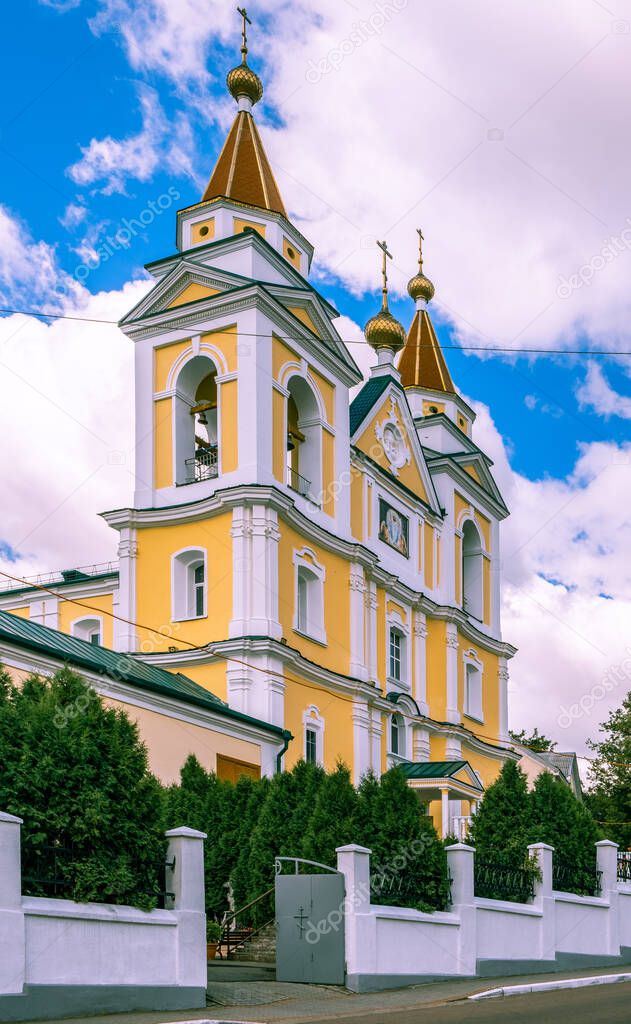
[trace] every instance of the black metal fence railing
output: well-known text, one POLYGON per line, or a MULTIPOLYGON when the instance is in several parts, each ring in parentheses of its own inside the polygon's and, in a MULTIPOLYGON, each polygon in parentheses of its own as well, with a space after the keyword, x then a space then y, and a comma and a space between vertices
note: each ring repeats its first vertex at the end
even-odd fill
POLYGON ((196 453, 194 457, 185 460, 187 483, 197 482, 214 478, 218 476, 218 448, 215 446, 208 449, 199 449, 196 453))
POLYGON ((601 882, 602 872, 596 869, 596 865, 580 865, 564 862, 555 857, 553 861, 553 890, 561 892, 567 892, 582 896, 599 896, 601 892, 601 882))
POLYGON ((291 467, 287 467, 287 485, 293 490, 305 497, 310 497, 311 481, 303 476, 291 467))
POLYGON ((74 877, 72 866, 74 859, 74 850, 57 843, 43 845, 34 850, 23 845, 22 852, 22 894, 28 896, 43 896, 64 899, 72 899, 74 887, 74 877))
POLYGON ((623 882, 631 883, 631 851, 619 851, 617 859, 617 875, 618 881, 623 882))
POLYGON ((498 862, 488 861, 476 857, 474 864, 474 892, 477 897, 523 903, 528 902, 535 895, 535 882, 537 875, 537 867, 517 867, 498 862))

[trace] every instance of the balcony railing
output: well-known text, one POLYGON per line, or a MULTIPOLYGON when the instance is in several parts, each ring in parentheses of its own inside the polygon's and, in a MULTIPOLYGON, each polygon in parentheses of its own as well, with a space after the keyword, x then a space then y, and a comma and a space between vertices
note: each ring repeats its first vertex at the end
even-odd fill
POLYGON ((15 580, 6 579, 0 576, 0 593, 9 591, 28 587, 47 586, 62 583, 79 582, 84 581, 90 577, 106 575, 117 573, 119 569, 119 561, 107 561, 109 562, 98 563, 61 570, 57 570, 21 577, 15 580))
POLYGON ((307 479, 291 467, 287 467, 287 485, 293 490, 303 496, 312 500, 310 495, 311 481, 307 479))
POLYGON ((619 851, 617 859, 617 873, 618 881, 621 882, 631 883, 631 851, 619 851))
POLYGON ((185 460, 186 474, 186 483, 192 483, 206 480, 218 477, 218 450, 216 446, 208 449, 198 449, 194 457, 189 459, 185 460))
POLYGON ((472 816, 453 815, 451 819, 450 833, 454 836, 461 842, 466 842, 470 829, 472 820, 472 816))

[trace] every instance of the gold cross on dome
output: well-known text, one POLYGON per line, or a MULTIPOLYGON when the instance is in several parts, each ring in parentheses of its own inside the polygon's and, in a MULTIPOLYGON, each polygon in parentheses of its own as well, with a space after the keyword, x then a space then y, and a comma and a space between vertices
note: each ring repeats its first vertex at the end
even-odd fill
POLYGON ((247 24, 252 25, 251 19, 248 17, 246 8, 237 7, 237 11, 242 18, 242 40, 241 53, 245 62, 248 53, 247 44, 247 24))
POLYGON ((422 229, 417 228, 417 232, 419 236, 419 271, 422 271, 423 263, 422 244, 424 240, 424 235, 423 237, 422 229))
POLYGON ((385 240, 381 242, 377 241, 377 245, 382 251, 382 286, 383 308, 387 308, 387 297, 388 293, 387 278, 387 258, 392 259, 392 255, 389 251, 385 240))

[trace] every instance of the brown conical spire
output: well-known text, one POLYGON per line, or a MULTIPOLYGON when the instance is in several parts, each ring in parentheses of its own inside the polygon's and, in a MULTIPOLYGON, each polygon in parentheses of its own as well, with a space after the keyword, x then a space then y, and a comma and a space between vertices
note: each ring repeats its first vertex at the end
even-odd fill
POLYGON ((239 109, 202 198, 203 202, 222 197, 231 199, 241 204, 279 213, 287 218, 287 213, 252 114, 252 106, 262 97, 263 87, 259 78, 247 63, 247 43, 246 26, 251 23, 244 8, 236 8, 243 20, 241 53, 242 63, 230 71, 227 77, 228 88, 238 104, 239 109))
POLYGON ((417 309, 402 352, 398 367, 402 385, 407 388, 422 388, 449 393, 455 393, 455 388, 431 320, 426 309, 417 309))

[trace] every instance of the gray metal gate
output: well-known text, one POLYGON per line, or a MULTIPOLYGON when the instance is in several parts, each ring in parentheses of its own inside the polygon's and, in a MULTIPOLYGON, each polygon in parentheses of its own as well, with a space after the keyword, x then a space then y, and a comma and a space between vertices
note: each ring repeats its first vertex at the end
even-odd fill
POLYGON ((344 876, 328 866, 296 858, 278 857, 275 863, 276 870, 275 891, 277 946, 276 953, 276 976, 278 981, 329 984, 345 984, 344 931, 344 876), (301 865, 320 869, 323 873, 299 874, 301 865), (282 874, 283 863, 293 864, 294 874, 282 874))

